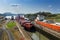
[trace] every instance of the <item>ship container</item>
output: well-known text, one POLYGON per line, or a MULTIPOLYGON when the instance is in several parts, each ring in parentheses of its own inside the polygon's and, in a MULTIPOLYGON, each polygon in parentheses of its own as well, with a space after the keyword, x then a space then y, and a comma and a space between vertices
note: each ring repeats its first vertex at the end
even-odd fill
POLYGON ((36 21, 35 20, 36 24, 49 28, 55 31, 60 32, 60 26, 58 25, 56 25, 44 22, 40 21, 36 21))

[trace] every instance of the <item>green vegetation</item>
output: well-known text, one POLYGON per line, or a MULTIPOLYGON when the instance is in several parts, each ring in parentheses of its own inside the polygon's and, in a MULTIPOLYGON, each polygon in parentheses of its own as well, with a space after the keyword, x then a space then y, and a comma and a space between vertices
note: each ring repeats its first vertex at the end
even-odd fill
POLYGON ((20 34, 16 25, 16 22, 15 22, 11 20, 11 21, 7 23, 7 29, 10 31, 14 38, 14 40, 20 40, 21 35, 20 34), (19 34, 19 35, 18 36, 18 34, 19 34))
POLYGON ((53 14, 49 12, 39 12, 32 14, 33 13, 29 14, 26 14, 25 17, 29 18, 32 22, 37 16, 38 15, 42 15, 46 17, 44 18, 54 17, 58 15, 54 14, 53 14))
POLYGON ((7 27, 10 28, 14 28, 12 27, 16 26, 16 23, 13 21, 11 21, 7 23, 7 27))
POLYGON ((27 14, 24 16, 28 18, 32 21, 34 21, 38 14, 39 15, 44 15, 46 20, 47 19, 53 20, 57 22, 60 22, 60 14, 58 13, 59 14, 55 14, 48 12, 38 12, 33 14, 31 13, 32 14, 27 14))
POLYGON ((60 19, 55 19, 55 21, 60 22, 60 19))

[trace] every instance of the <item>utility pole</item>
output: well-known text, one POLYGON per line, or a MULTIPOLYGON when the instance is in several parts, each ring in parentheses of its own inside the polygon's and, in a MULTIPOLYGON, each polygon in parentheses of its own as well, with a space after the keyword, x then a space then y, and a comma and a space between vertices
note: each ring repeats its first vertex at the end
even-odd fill
POLYGON ((20 11, 20 5, 18 4, 13 4, 10 6, 14 8, 12 9, 17 13, 21 12, 20 11))

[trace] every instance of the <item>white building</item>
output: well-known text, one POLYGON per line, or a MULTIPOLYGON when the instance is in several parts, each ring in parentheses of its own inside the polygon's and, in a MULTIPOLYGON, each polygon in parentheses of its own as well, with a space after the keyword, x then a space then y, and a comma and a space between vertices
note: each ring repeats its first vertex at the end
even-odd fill
POLYGON ((45 16, 41 15, 37 15, 36 19, 35 20, 35 21, 40 20, 44 20, 45 18, 45 16))
POLYGON ((4 18, 11 19, 11 16, 7 16, 4 18))
MULTIPOLYGON (((4 18, 11 19, 12 16, 7 16, 4 18)), ((17 16, 13 16, 15 20, 15 18, 17 16)))

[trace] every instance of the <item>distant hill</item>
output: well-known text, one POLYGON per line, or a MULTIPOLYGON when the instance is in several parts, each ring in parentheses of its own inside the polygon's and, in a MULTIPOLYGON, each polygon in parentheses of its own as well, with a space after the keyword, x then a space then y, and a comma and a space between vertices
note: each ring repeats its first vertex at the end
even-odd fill
POLYGON ((3 14, 0 14, 0 16, 14 16, 21 15, 25 15, 23 14, 16 14, 9 12, 7 12, 3 14))

